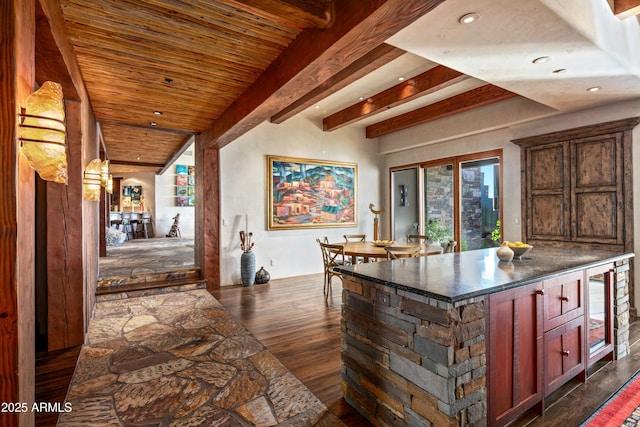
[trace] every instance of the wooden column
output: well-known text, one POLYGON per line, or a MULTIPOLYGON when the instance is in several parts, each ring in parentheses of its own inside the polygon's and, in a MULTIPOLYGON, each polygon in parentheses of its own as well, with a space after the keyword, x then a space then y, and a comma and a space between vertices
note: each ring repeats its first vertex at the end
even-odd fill
MULTIPOLYGON (((34 399, 35 368, 34 245, 35 174, 25 163, 18 151, 17 136, 17 115, 26 98, 32 92, 34 79, 34 54, 35 0, 7 0, 0 2, 0 100, 0 192, 0 279, 0 402, 24 402, 30 405, 34 399)), ((34 426, 34 414, 30 411, 23 413, 0 413, 0 426, 34 426)))
POLYGON ((83 209, 82 174, 84 167, 82 160, 82 140, 81 117, 82 107, 80 102, 65 102, 66 112, 69 178, 68 186, 47 182, 47 265, 48 287, 48 350, 54 350, 82 344, 84 340, 83 297, 83 264, 84 260, 83 247, 83 209))
POLYGON ((196 190, 195 241, 195 262, 200 268, 203 279, 205 279, 209 290, 220 288, 220 244, 219 240, 220 226, 220 193, 219 170, 219 150, 214 148, 205 148, 205 143, 201 136, 197 135, 195 141, 196 190))

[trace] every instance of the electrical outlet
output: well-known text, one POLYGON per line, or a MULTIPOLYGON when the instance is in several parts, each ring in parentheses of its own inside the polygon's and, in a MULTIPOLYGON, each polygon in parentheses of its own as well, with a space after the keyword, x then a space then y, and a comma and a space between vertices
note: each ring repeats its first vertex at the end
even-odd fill
POLYGON ((272 268, 275 264, 274 260, 272 258, 270 261, 270 266, 272 266, 272 268))

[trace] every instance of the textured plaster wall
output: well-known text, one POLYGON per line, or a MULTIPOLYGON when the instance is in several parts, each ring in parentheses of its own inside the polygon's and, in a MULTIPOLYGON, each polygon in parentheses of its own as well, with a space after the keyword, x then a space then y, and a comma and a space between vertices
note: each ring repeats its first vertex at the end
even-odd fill
POLYGON ((247 216, 250 230, 254 234, 256 265, 257 270, 262 266, 275 278, 289 277, 323 272, 321 254, 316 239, 326 236, 332 241, 344 241, 343 234, 366 233, 371 239, 373 232, 373 217, 368 208, 369 203, 380 204, 379 184, 381 175, 376 141, 365 139, 363 130, 344 129, 331 132, 323 132, 318 125, 302 117, 296 117, 279 125, 264 123, 222 149, 220 153, 221 199, 221 286, 240 283, 240 248, 239 231, 244 229, 247 216), (267 155, 357 163, 358 167, 357 213, 358 223, 356 227, 282 230, 267 230, 267 155))

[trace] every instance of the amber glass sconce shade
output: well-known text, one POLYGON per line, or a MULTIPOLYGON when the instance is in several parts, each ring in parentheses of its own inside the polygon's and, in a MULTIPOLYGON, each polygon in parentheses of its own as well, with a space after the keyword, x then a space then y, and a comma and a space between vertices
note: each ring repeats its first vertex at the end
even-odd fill
POLYGON ((83 182, 83 192, 85 200, 94 201, 100 201, 101 183, 101 168, 102 162, 99 158, 91 161, 85 168, 83 182))
POLYGON ((26 106, 20 115, 19 132, 20 150, 30 167, 36 171, 43 180, 66 184, 68 179, 65 115, 61 85, 54 82, 47 81, 36 91, 31 94, 26 100, 26 106))

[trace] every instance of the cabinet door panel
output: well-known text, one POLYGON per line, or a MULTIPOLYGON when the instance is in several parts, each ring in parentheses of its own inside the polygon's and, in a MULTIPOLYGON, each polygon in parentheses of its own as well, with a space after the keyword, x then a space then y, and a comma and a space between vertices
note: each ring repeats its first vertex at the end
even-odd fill
POLYGON ((505 425, 542 400, 543 387, 541 373, 542 363, 542 297, 538 292, 542 286, 538 283, 489 296, 487 307, 488 313, 487 317, 489 334, 487 338, 489 361, 488 359, 489 425, 505 425))
POLYGON ((575 214, 576 220, 575 225, 576 231, 575 236, 575 240, 597 241, 603 243, 616 243, 618 237, 617 222, 617 217, 619 209, 617 195, 615 191, 613 192, 583 193, 576 193, 575 214))
POLYGON ((582 272, 578 272, 543 281, 544 293, 544 331, 546 332, 557 327, 566 322, 584 314, 584 276, 582 272))
POLYGON ((545 395, 549 394, 577 375, 583 372, 585 368, 584 357, 584 317, 581 316, 544 334, 545 362, 545 395))
POLYGON ((531 204, 532 210, 530 220, 532 237, 553 240, 564 240, 565 236, 567 232, 565 228, 565 199, 563 193, 559 194, 537 194, 531 196, 531 204))

